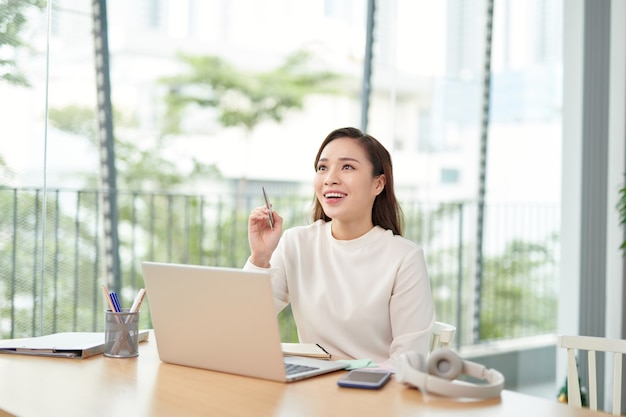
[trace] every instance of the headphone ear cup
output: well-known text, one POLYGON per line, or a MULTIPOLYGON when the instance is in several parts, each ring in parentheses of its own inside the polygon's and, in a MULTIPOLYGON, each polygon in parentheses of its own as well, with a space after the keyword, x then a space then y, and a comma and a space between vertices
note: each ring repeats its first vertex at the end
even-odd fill
POLYGON ((454 352, 449 349, 442 348, 431 352, 428 359, 427 368, 429 374, 435 376, 449 380, 453 380, 459 376, 462 373, 464 364, 462 359, 454 352))

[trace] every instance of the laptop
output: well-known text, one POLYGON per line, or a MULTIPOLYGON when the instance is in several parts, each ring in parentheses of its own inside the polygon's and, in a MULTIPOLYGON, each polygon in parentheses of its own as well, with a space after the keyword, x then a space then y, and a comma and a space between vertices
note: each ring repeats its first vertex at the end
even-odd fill
POLYGON ((290 382, 347 368, 346 363, 310 358, 283 355, 271 287, 269 273, 245 271, 241 269, 152 262, 142 262, 146 292, 159 356, 162 362, 283 382, 290 382))

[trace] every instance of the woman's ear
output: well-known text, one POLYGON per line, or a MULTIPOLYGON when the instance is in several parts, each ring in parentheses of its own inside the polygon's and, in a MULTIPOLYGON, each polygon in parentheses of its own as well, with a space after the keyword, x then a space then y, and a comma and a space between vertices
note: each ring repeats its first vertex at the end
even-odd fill
POLYGON ((382 174, 375 178, 376 183, 375 187, 376 193, 376 195, 378 195, 383 191, 386 184, 386 178, 384 174, 382 174))

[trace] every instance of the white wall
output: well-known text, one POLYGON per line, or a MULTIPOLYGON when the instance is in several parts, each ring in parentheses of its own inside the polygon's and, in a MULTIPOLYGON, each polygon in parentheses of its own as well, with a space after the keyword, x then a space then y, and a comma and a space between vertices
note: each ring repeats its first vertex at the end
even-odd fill
MULTIPOLYGON (((615 208, 619 197, 618 190, 625 187, 626 153, 626 51, 624 47, 626 39, 626 3, 622 0, 612 0, 611 7, 611 47, 609 132, 608 190, 607 237, 607 297, 606 308, 607 314, 606 337, 622 339, 626 337, 623 331, 624 327, 624 261, 622 251, 618 249, 624 239, 624 228, 619 225, 618 212, 615 208)), ((611 387, 612 373, 609 369, 614 365, 609 357, 606 364, 605 381, 605 387, 611 387)), ((605 390, 605 410, 607 405, 612 407, 611 390, 605 390)), ((622 413, 626 402, 626 393, 622 391, 622 413)))
POLYGON ((626 158, 626 50, 624 46, 626 39, 626 3, 622 0, 612 0, 611 9, 611 55, 609 133, 609 162, 607 230, 607 319, 606 336, 614 338, 622 338, 626 335, 622 334, 623 322, 623 279, 624 275, 623 264, 623 252, 618 249, 624 238, 624 230, 619 224, 618 212, 615 208, 619 198, 618 190, 625 186, 626 158))
MULTIPOLYGON (((564 73, 562 175, 561 269, 558 332, 562 334, 579 334, 581 319, 580 303, 581 297, 581 245, 588 232, 583 230, 582 203, 587 196, 583 195, 583 124, 585 104, 584 89, 584 60, 590 56, 584 52, 585 37, 584 12, 586 0, 567 0, 564 9, 564 52, 563 63, 564 73)), ((611 18, 608 103, 608 167, 592 167, 598 170, 607 169, 606 194, 606 276, 593 277, 600 282, 604 280, 606 287, 605 303, 600 309, 604 308, 605 324, 604 335, 611 338, 623 338, 624 272, 622 252, 619 247, 624 237, 624 228, 620 226, 616 206, 619 197, 618 190, 624 186, 625 178, 626 131, 625 127, 626 101, 626 50, 623 45, 626 38, 626 3, 622 0, 611 0, 611 18)), ((562 384, 565 373, 565 355, 557 350, 557 383, 562 384)), ((609 398, 611 384, 607 382, 612 372, 606 372, 605 398, 609 398)), ((605 408, 611 405, 611 400, 605 402, 605 408)), ((607 367, 613 365, 607 359, 607 367)))

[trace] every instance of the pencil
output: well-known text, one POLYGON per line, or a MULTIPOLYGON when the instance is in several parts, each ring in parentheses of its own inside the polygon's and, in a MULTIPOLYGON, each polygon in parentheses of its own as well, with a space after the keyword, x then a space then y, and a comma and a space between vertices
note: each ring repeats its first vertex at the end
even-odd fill
POLYGON ((139 309, 141 305, 144 298, 145 294, 146 293, 144 288, 141 288, 138 293, 130 309, 130 312, 133 313, 139 311, 139 309))
POLYGON ((110 296, 109 292, 106 286, 104 285, 102 285, 103 290, 105 297, 112 312, 116 312, 117 311, 110 296))

